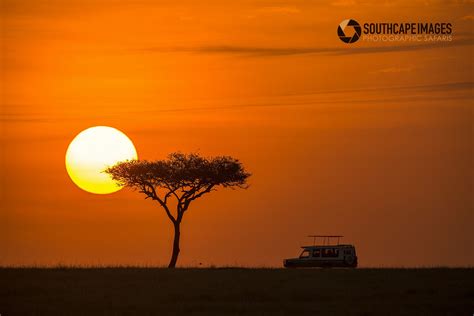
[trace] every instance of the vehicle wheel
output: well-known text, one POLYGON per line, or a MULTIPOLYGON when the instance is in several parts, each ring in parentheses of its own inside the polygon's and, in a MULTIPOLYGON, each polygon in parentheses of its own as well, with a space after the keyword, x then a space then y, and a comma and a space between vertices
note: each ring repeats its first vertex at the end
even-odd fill
POLYGON ((355 258, 351 255, 348 255, 350 256, 346 256, 344 259, 344 263, 345 261, 346 265, 351 266, 353 266, 355 262, 355 258))

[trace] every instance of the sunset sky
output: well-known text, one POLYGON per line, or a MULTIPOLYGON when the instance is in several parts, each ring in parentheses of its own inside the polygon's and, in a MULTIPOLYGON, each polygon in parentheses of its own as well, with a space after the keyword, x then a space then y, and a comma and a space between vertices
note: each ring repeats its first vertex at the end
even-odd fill
POLYGON ((183 219, 179 266, 206 265, 281 266, 282 259, 299 255, 299 247, 312 241, 304 236, 312 234, 344 234, 344 242, 356 244, 360 266, 474 266, 473 115, 473 33, 474 5, 472 1, 368 1, 346 0, 320 1, 297 0, 267 1, 129 1, 55 0, 45 1, 3 0, 0 11, 2 25, 0 147, 0 265, 94 264, 127 264, 166 265, 171 251, 172 226, 161 207, 128 188, 109 195, 95 195, 81 190, 69 179, 64 162, 68 145, 80 131, 95 125, 113 126, 131 138, 141 159, 164 159, 170 151, 195 152, 205 156, 230 155, 239 159, 252 174, 248 190, 219 190, 195 202, 183 219), (454 39, 450 42, 342 43, 337 36, 337 24, 350 17, 362 22, 452 22, 454 39))

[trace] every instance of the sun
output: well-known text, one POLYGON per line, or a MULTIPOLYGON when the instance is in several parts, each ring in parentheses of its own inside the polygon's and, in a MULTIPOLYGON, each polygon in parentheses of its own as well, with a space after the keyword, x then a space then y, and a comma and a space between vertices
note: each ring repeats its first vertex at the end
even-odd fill
POLYGON ((137 152, 131 140, 122 132, 114 128, 106 126, 94 126, 86 129, 79 133, 71 142, 67 150, 65 160, 66 168, 69 175, 73 182, 80 188, 88 192, 98 194, 108 194, 118 191, 122 188, 116 184, 109 175, 103 172, 106 168, 115 164, 121 161, 137 159, 137 152))

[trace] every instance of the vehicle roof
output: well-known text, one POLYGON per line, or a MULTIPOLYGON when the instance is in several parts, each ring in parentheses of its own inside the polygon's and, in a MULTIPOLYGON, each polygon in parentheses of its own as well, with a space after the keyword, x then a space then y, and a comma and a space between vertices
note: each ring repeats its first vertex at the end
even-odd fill
POLYGON ((354 245, 348 244, 340 244, 338 245, 319 245, 303 246, 300 248, 306 249, 323 248, 331 248, 340 247, 338 248, 350 247, 354 248, 354 245))

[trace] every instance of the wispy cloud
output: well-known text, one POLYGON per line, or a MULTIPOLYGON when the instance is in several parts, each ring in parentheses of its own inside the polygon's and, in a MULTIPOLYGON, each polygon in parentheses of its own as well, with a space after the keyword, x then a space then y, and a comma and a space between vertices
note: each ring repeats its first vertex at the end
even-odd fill
POLYGON ((390 67, 377 70, 370 72, 373 73, 383 73, 381 74, 388 73, 398 73, 409 72, 413 71, 416 67, 412 66, 407 66, 409 67, 390 67))
MULTIPOLYGON (((459 101, 472 99, 472 90, 474 82, 470 81, 438 83, 422 85, 411 85, 361 88, 357 89, 346 89, 324 90, 307 93, 287 94, 269 98, 265 98, 261 101, 249 99, 244 102, 219 102, 206 105, 194 106, 178 106, 166 108, 161 107, 142 109, 125 109, 128 116, 140 116, 144 115, 151 116, 158 114, 188 112, 208 112, 238 110, 254 108, 314 107, 328 105, 344 105, 388 103, 402 103, 418 101, 427 102, 434 102, 459 100, 459 101)), ((5 113, 0 116, 0 123, 56 123, 60 121, 75 121, 90 118, 86 115, 49 115, 37 113, 25 113, 21 114, 5 113)), ((106 115, 93 114, 94 119, 120 119, 124 113, 116 110, 106 115)), ((15 104, 10 104, 9 108, 15 108, 15 104)))
POLYGON ((329 3, 333 6, 339 6, 343 7, 352 6, 356 5, 356 1, 354 0, 337 0, 329 3))
POLYGON ((270 6, 268 7, 264 7, 257 10, 259 12, 273 13, 288 14, 296 14, 301 12, 301 10, 295 7, 287 6, 270 6))
POLYGON ((175 52, 209 54, 228 54, 248 56, 281 56, 311 54, 334 55, 372 54, 379 53, 387 53, 448 48, 458 46, 466 46, 474 44, 474 40, 470 37, 465 39, 454 40, 451 42, 432 42, 421 44, 393 45, 366 47, 275 47, 242 46, 224 45, 216 45, 189 47, 151 47, 140 49, 141 52, 158 53, 171 53, 175 52))
POLYGON ((434 102, 460 100, 469 100, 473 97, 471 92, 474 85, 473 81, 467 82, 454 82, 419 85, 392 86, 372 88, 350 89, 326 90, 309 93, 281 95, 261 102, 245 102, 236 104, 230 103, 221 103, 203 106, 163 108, 140 111, 140 113, 147 113, 151 115, 158 113, 189 112, 209 112, 258 108, 310 107, 314 107, 328 105, 343 105, 352 106, 356 104, 378 104, 416 102, 434 102))

